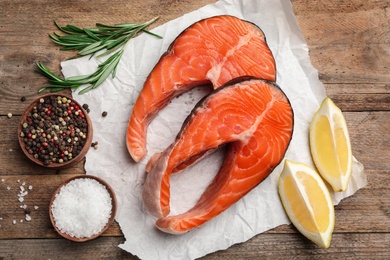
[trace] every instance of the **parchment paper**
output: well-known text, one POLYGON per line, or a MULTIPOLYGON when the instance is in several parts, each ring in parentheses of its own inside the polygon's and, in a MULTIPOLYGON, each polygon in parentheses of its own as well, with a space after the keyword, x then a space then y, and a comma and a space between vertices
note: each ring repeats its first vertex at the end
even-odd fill
MULTIPOLYGON (((185 118, 199 99, 210 91, 198 88, 175 99, 159 114, 149 127, 147 143, 148 156, 137 165, 132 161, 126 149, 125 136, 128 120, 131 110, 145 79, 161 55, 180 32, 193 23, 203 18, 221 14, 233 15, 257 24, 264 32, 277 64, 277 82, 288 96, 293 106, 295 117, 294 135, 285 158, 313 166, 309 150, 308 139, 309 122, 326 94, 315 70, 309 60, 308 49, 292 10, 290 0, 222 0, 194 11, 152 30, 165 38, 159 39, 144 33, 129 44, 119 65, 116 78, 108 80, 98 88, 83 95, 78 95, 76 90, 73 94, 74 98, 82 104, 87 103, 91 108, 90 116, 93 122, 94 132, 93 140, 99 142, 99 148, 90 150, 86 157, 86 168, 87 174, 98 176, 104 179, 112 185, 116 193, 119 205, 116 218, 127 240, 119 247, 143 259, 194 259, 215 251, 225 249, 234 244, 246 241, 257 234, 280 225, 290 223, 284 212, 277 193, 277 181, 284 162, 278 166, 267 179, 236 204, 200 228, 179 236, 162 233, 154 227, 155 220, 144 211, 141 198, 142 185, 145 177, 145 165, 152 154, 163 150, 173 141, 185 118), (103 111, 109 112, 105 118, 101 116, 103 111)), ((217 172, 221 164, 223 151, 214 154, 187 169, 183 172, 172 177, 171 197, 172 214, 182 213, 191 207, 217 172)), ((62 62, 63 73, 65 77, 92 73, 103 60, 84 58, 62 62)), ((332 194, 335 205, 343 198, 351 195, 366 184, 366 177, 363 172, 363 166, 354 159, 353 174, 348 190, 342 193, 332 194)))

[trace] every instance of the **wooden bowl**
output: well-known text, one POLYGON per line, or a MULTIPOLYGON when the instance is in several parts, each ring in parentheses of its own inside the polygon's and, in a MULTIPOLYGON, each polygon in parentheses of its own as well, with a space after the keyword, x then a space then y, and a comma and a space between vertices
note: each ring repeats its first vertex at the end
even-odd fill
POLYGON ((48 94, 38 98, 31 103, 25 111, 21 117, 18 127, 18 138, 20 146, 23 152, 30 160, 39 165, 50 168, 56 169, 65 168, 73 166, 82 160, 85 156, 91 146, 93 135, 93 130, 92 123, 89 116, 87 111, 77 102, 71 97, 66 95, 60 94, 48 94), (26 147, 26 143, 22 140, 28 137, 21 137, 21 133, 23 129, 23 123, 26 122, 28 115, 33 109, 33 108, 39 104, 41 98, 46 99, 51 96, 57 97, 59 96, 64 97, 73 101, 77 105, 84 115, 87 125, 87 134, 86 138, 85 143, 79 154, 71 159, 65 162, 61 163, 51 161, 50 164, 46 165, 40 160, 34 157, 34 155, 29 153, 26 147))
POLYGON ((78 242, 84 242, 89 241, 95 239, 104 233, 109 227, 113 222, 115 218, 117 210, 117 202, 115 194, 111 186, 107 182, 102 179, 95 176, 89 175, 82 175, 73 177, 65 181, 57 188, 52 197, 50 201, 49 208, 49 214, 51 222, 58 234, 67 239, 71 241, 78 242), (57 194, 59 194, 62 187, 70 182, 70 181, 78 179, 84 179, 93 179, 105 186, 111 198, 111 202, 112 206, 111 211, 111 215, 107 223, 100 232, 92 236, 79 238, 77 237, 73 237, 66 233, 64 233, 58 228, 54 219, 52 210, 52 206, 57 194))

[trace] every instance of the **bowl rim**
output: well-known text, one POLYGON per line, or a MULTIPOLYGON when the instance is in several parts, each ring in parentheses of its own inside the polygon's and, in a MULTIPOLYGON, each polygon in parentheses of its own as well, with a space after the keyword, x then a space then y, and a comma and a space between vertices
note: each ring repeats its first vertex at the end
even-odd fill
POLYGON ((83 159, 90 148, 92 143, 93 133, 93 125, 87 111, 83 108, 81 104, 75 100, 72 96, 64 94, 56 93, 51 93, 40 96, 33 100, 23 113, 19 121, 18 128, 17 132, 19 145, 25 155, 33 162, 43 167, 55 169, 61 169, 70 167, 75 165, 83 159), (87 138, 86 142, 84 146, 78 155, 70 160, 64 163, 50 163, 49 165, 45 165, 43 162, 38 159, 34 158, 34 156, 28 153, 28 152, 25 148, 25 144, 22 137, 20 135, 22 128, 23 123, 29 112, 31 112, 32 108, 38 104, 40 99, 43 98, 45 99, 51 96, 56 96, 56 97, 60 96, 72 100, 75 104, 79 106, 80 109, 83 113, 87 122, 87 138))
POLYGON ((79 175, 67 179, 60 184, 57 188, 53 194, 49 203, 49 215, 51 223, 54 228, 58 234, 67 239, 71 241, 78 242, 84 242, 93 240, 97 238, 103 234, 111 225, 114 221, 116 216, 117 210, 117 201, 115 193, 112 187, 106 181, 99 177, 87 174, 79 175), (111 198, 111 202, 112 206, 111 211, 111 215, 107 223, 100 231, 100 232, 92 236, 80 238, 74 237, 60 231, 57 226, 53 216, 52 209, 52 205, 55 199, 57 194, 59 193, 61 188, 73 180, 77 179, 93 179, 104 185, 108 192, 111 198))

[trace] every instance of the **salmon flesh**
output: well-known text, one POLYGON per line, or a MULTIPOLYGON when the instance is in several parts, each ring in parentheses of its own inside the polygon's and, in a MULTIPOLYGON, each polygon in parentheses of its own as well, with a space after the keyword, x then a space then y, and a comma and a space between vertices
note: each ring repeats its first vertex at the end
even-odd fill
POLYGON ((265 36, 261 29, 254 24, 233 16, 221 15, 201 20, 195 23, 182 32, 174 41, 160 59, 148 76, 140 93, 133 107, 128 124, 126 139, 127 148, 134 161, 139 162, 146 154, 146 139, 148 126, 157 114, 170 100, 196 86, 211 84, 215 89, 235 78, 243 76, 252 76, 272 81, 276 80, 276 68, 274 58, 266 42, 265 36))
POLYGON ((294 118, 292 108, 288 99, 282 90, 274 83, 261 79, 245 77, 230 82, 214 91, 199 102, 185 121, 174 142, 162 152, 157 154, 150 166, 150 171, 147 175, 142 195, 145 208, 148 213, 158 218, 156 226, 164 232, 176 234, 183 233, 198 227, 215 217, 239 200, 264 180, 282 160, 292 138, 294 118), (185 213, 170 217, 170 175, 180 169, 204 156, 209 152, 219 148, 223 145, 227 145, 227 151, 223 164, 213 181, 206 189, 194 207, 185 213))

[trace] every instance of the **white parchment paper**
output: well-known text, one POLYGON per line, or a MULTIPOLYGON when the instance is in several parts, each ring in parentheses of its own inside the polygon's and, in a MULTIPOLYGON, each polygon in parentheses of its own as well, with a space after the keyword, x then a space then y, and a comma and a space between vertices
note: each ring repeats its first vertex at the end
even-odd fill
MULTIPOLYGON (((197 88, 175 99, 157 116, 148 129, 147 148, 149 152, 146 158, 137 164, 132 161, 126 149, 125 138, 128 120, 131 110, 145 79, 161 55, 180 32, 193 23, 203 18, 221 14, 229 14, 252 22, 262 28, 276 60, 277 70, 277 82, 288 96, 293 106, 295 117, 294 135, 285 158, 313 166, 308 145, 308 131, 311 118, 326 94, 315 70, 309 60, 308 49, 288 0, 222 0, 194 11, 154 29, 154 32, 165 38, 159 39, 147 34, 135 38, 127 47, 118 68, 116 77, 105 82, 98 88, 83 95, 73 94, 74 98, 82 104, 87 103, 91 108, 90 116, 93 122, 94 134, 93 140, 99 142, 99 148, 90 150, 86 157, 86 168, 87 174, 98 176, 110 183, 116 192, 119 206, 116 218, 125 236, 126 242, 118 246, 142 259, 194 259, 215 251, 225 249, 236 243, 243 242, 260 233, 280 225, 290 223, 284 212, 277 193, 277 182, 283 163, 277 167, 267 179, 236 204, 200 228, 179 236, 162 233, 154 227, 155 220, 144 211, 141 198, 141 192, 145 174, 145 165, 152 154, 163 150, 173 141, 184 120, 199 99, 210 91, 197 88), (103 111, 109 112, 105 118, 101 116, 103 111)), ((172 177, 171 197, 172 215, 188 210, 193 205, 217 172, 222 162, 223 152, 217 152, 182 172, 172 177)), ((92 73, 102 60, 86 57, 61 63, 64 77, 92 73)), ((348 191, 342 193, 332 194, 335 205, 343 198, 351 195, 367 183, 362 164, 354 160, 352 176, 348 191)))

